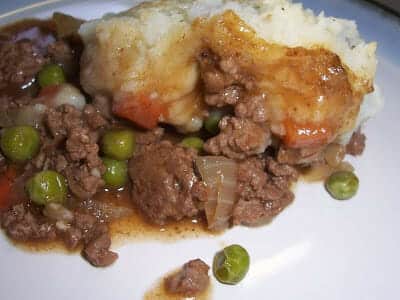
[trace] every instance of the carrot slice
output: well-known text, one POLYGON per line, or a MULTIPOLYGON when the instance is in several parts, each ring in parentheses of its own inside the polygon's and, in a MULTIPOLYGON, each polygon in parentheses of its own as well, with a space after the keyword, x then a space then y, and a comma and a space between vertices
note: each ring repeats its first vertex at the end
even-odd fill
POLYGON ((5 208, 9 205, 9 200, 11 199, 11 195, 12 186, 17 174, 15 168, 11 167, 8 167, 6 171, 1 175, 0 180, 0 209, 5 208))
POLYGON ((38 97, 54 97, 59 90, 60 89, 60 85, 50 85, 52 86, 47 86, 41 89, 39 94, 38 97))
POLYGON ((127 119, 132 121, 138 125, 147 129, 151 129, 156 127, 158 123, 160 117, 165 111, 165 107, 156 100, 152 100, 147 96, 142 95, 140 96, 129 95, 124 97, 119 101, 115 101, 113 107, 114 113, 120 117, 127 119))
POLYGON ((322 145, 329 142, 333 135, 332 130, 330 127, 323 124, 308 123, 304 124, 299 124, 294 122, 290 120, 286 120, 284 123, 286 131, 286 134, 283 140, 286 146, 293 148, 309 147, 322 145))

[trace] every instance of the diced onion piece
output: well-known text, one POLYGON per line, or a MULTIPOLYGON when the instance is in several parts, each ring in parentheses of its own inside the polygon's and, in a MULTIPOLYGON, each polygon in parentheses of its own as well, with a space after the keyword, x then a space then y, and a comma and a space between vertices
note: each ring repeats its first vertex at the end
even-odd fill
POLYGON ((348 162, 344 161, 340 163, 335 170, 336 171, 343 171, 354 172, 354 167, 348 162))
POLYGON ((237 175, 237 164, 234 160, 218 156, 204 156, 196 158, 196 165, 206 185, 210 188, 211 192, 208 200, 205 204, 205 211, 209 229, 214 230, 222 230, 228 227, 233 208, 237 197, 236 193, 237 175))
POLYGON ((97 168, 93 168, 90 172, 92 176, 94 176, 100 178, 101 178, 101 174, 99 169, 97 168))
POLYGON ((73 213, 62 205, 57 203, 50 203, 45 206, 45 207, 43 211, 43 214, 51 219, 65 223, 70 223, 73 221, 74 217, 73 213))
POLYGON ((345 149, 343 145, 332 143, 333 144, 328 145, 325 151, 325 155, 324 156, 325 160, 329 166, 333 167, 337 167, 343 161, 345 154, 345 149))
POLYGON ((29 125, 29 126, 38 127, 42 123, 43 115, 47 108, 45 105, 38 103, 39 104, 28 105, 17 108, 13 108, 6 111, 0 111, 0 127, 5 127, 29 125))
POLYGON ((47 109, 45 105, 41 104, 33 104, 35 105, 24 106, 20 108, 16 116, 15 123, 15 125, 29 125, 34 127, 38 127, 41 123, 43 118, 43 116, 46 110, 47 109))
POLYGON ((332 172, 334 169, 330 166, 329 165, 324 163, 319 163, 321 164, 315 164, 308 168, 306 172, 305 173, 305 177, 307 181, 312 182, 322 181, 329 177, 332 172))
POLYGON ((326 180, 332 173, 339 171, 348 171, 353 173, 354 169, 350 163, 343 161, 336 166, 334 167, 326 163, 315 164, 310 167, 305 173, 305 179, 310 182, 314 182, 326 180))
POLYGON ((86 103, 85 97, 82 94, 77 88, 69 84, 63 84, 60 88, 57 93, 54 97, 53 100, 53 106, 56 107, 60 106, 64 104, 68 104, 76 107, 77 109, 82 110, 84 107, 86 103))
POLYGON ((130 216, 133 214, 133 210, 129 207, 115 204, 111 202, 95 201, 95 206, 99 212, 98 213, 97 215, 101 215, 101 216, 110 220, 115 220, 130 216))
POLYGON ((64 221, 57 221, 56 224, 56 228, 61 231, 65 231, 69 229, 70 228, 70 224, 69 224, 64 221))

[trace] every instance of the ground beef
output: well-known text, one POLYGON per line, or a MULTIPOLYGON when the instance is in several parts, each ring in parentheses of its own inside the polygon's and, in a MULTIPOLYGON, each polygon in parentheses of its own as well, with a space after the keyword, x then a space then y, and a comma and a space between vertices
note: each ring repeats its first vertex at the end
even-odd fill
POLYGON ((91 215, 79 212, 75 212, 73 222, 65 227, 59 228, 58 232, 65 244, 70 249, 76 249, 79 245, 83 244, 82 254, 93 266, 104 267, 110 265, 118 258, 117 254, 109 250, 111 244, 111 240, 107 224, 99 222, 97 218, 91 215))
POLYGON ((90 129, 95 130, 105 127, 108 123, 104 116, 103 116, 101 112, 96 106, 90 104, 85 106, 83 111, 84 117, 90 129))
POLYGON ((49 131, 54 139, 65 139, 68 133, 68 129, 77 128, 83 127, 83 123, 82 114, 79 110, 74 107, 70 105, 64 105, 62 106, 48 109, 47 113, 45 117, 45 122, 49 131))
MULTIPOLYGON (((87 165, 71 164, 62 172, 67 178, 69 189, 74 195, 80 199, 86 199, 91 197, 95 195, 99 189, 104 186, 104 182, 101 177, 101 174, 105 171, 100 171, 100 168, 89 169, 87 165)), ((100 166, 104 169, 103 165, 100 166)))
MULTIPOLYGON (((11 207, 1 215, 1 225, 11 239, 22 241, 50 241, 54 240, 58 237, 61 237, 65 245, 70 249, 75 249, 83 243, 83 238, 90 233, 90 231, 96 224, 96 218, 89 215, 79 214, 81 217, 73 217, 73 221, 70 225, 64 222, 60 222, 47 215, 46 210, 43 212, 41 207, 38 207, 25 201, 25 204, 23 203, 16 204, 11 207), (84 222, 85 219, 90 221, 84 222)), ((15 185, 19 185, 25 182, 25 180, 20 182, 15 185)))
POLYGON ((266 165, 267 171, 271 174, 276 177, 285 177, 290 179, 295 182, 298 178, 298 174, 297 170, 293 167, 287 164, 278 163, 278 162, 271 157, 267 157, 266 160, 266 165))
POLYGON ((48 55, 51 59, 51 61, 58 64, 62 66, 64 71, 68 77, 73 76, 78 73, 79 69, 79 56, 70 46, 66 41, 62 40, 58 40, 47 47, 47 51, 48 55))
POLYGON ((205 151, 213 155, 222 155, 236 159, 243 159, 252 155, 262 153, 271 143, 271 131, 267 128, 268 114, 265 107, 266 94, 260 94, 255 91, 255 83, 253 78, 244 72, 232 57, 226 59, 222 59, 207 49, 199 55, 198 59, 200 71, 205 93, 204 98, 206 103, 211 106, 222 107, 227 106, 233 106, 235 117, 225 117, 220 121, 219 126, 221 131, 219 135, 210 139, 206 142, 204 147, 205 151))
POLYGON ((169 219, 179 220, 185 217, 191 217, 196 215, 199 211, 196 203, 198 200, 193 196, 192 189, 198 181, 194 168, 194 160, 196 153, 192 150, 176 146, 166 140, 162 142, 143 147, 141 151, 130 160, 129 165, 129 172, 132 182, 132 199, 152 223, 163 224, 169 219))
POLYGON ((255 87, 254 82, 254 78, 248 74, 245 73, 237 63, 233 57, 231 57, 224 59, 220 60, 218 64, 224 75, 233 78, 234 81, 242 86, 247 90, 251 90, 255 87))
POLYGON ((198 57, 198 59, 200 70, 200 74, 204 85, 204 89, 207 93, 212 94, 221 92, 224 88, 229 86, 234 83, 234 79, 230 76, 225 74, 219 67, 219 63, 220 59, 217 55, 212 52, 208 50, 203 50, 198 57))
POLYGON ((209 284, 209 277, 208 275, 209 267, 206 263, 199 259, 194 259, 183 265, 182 269, 178 272, 170 276, 165 279, 165 286, 168 292, 181 295, 187 297, 193 297, 198 294, 206 290, 209 284))
POLYGON ((277 160, 279 163, 293 165, 301 165, 305 166, 321 162, 324 160, 324 153, 325 147, 320 147, 300 148, 296 149, 292 148, 286 148, 285 146, 281 146, 278 151, 277 156, 277 160))
POLYGON ((268 119, 268 114, 265 107, 266 95, 262 94, 254 93, 255 84, 253 78, 241 70, 240 66, 236 63, 234 59, 230 58, 222 60, 215 54, 207 50, 202 52, 198 58, 201 76, 204 86, 205 94, 204 98, 206 103, 211 106, 222 107, 228 105, 234 106, 234 112, 237 117, 250 119, 258 123, 265 123, 268 119))
POLYGON ((111 265, 118 257, 116 253, 109 250, 111 243, 111 239, 109 233, 108 228, 106 224, 96 223, 84 236, 84 243, 83 256, 93 265, 99 267, 103 267, 111 265))
POLYGON ((54 224, 47 221, 47 219, 32 211, 26 206, 23 204, 18 204, 13 206, 8 210, 2 214, 1 220, 1 224, 3 228, 6 232, 9 237, 15 240, 21 241, 40 240, 54 240, 56 237, 56 232, 54 224))
POLYGON ((253 95, 249 94, 242 98, 242 101, 238 103, 235 107, 235 115, 240 118, 246 118, 251 120, 257 123, 264 123, 268 121, 268 113, 265 107, 266 98, 266 94, 259 94, 253 95))
POLYGON ((205 143, 204 148, 205 151, 213 155, 223 155, 230 158, 241 159, 256 154, 263 153, 267 147, 271 144, 271 137, 268 129, 249 120, 245 119, 240 119, 233 117, 225 117, 219 122, 220 132, 217 136, 210 139, 205 143))
POLYGON ((241 70, 240 66, 235 62, 234 58, 222 59, 214 53, 208 50, 204 50, 199 54, 198 59, 200 70, 200 74, 204 85, 204 89, 209 96, 214 95, 216 96, 214 100, 209 103, 215 102, 215 106, 223 106, 227 104, 236 104, 240 97, 242 91, 254 89, 254 82, 253 78, 241 70), (221 98, 217 102, 217 94, 221 98), (228 101, 224 103, 223 98, 228 101))
POLYGON ((37 163, 39 159, 46 162, 48 168, 53 168, 65 175, 71 192, 80 199, 85 199, 94 195, 104 184, 101 175, 105 172, 105 168, 99 156, 99 147, 97 143, 99 136, 99 129, 106 127, 108 123, 94 107, 87 104, 82 112, 70 105, 64 105, 57 108, 48 110, 45 120, 46 125, 52 136, 52 139, 43 145, 51 145, 47 147, 42 146, 41 151, 34 161, 36 168, 44 167, 37 163), (61 148, 65 147, 65 150, 58 150, 56 145, 61 145, 61 148))
POLYGON ((225 88, 218 92, 218 93, 206 95, 204 99, 207 104, 211 106, 222 107, 228 105, 236 105, 242 97, 242 88, 239 86, 233 85, 225 88))
POLYGON ((160 127, 147 131, 143 132, 137 134, 136 141, 137 145, 144 146, 160 142, 162 138, 164 135, 164 129, 160 127))
POLYGON ((0 43, 0 90, 8 86, 22 87, 24 85, 32 81, 35 77, 37 73, 47 61, 36 46, 31 42, 26 40, 22 40, 17 42, 10 42, 0 43))
POLYGON ((80 229, 71 226, 66 228, 66 230, 60 232, 60 235, 65 245, 68 249, 73 250, 77 248, 80 244, 82 240, 83 236, 82 232, 80 229))
POLYGON ((97 218, 91 215, 79 212, 75 212, 73 222, 67 226, 59 229, 58 232, 65 244, 70 249, 76 249, 79 245, 83 244, 82 255, 93 265, 99 267, 104 267, 110 265, 118 258, 117 254, 109 250, 111 244, 111 240, 107 224, 99 222, 97 218))
POLYGON ((365 146, 366 137, 360 130, 356 130, 358 131, 354 132, 349 142, 346 146, 346 153, 355 156, 360 155, 363 153, 365 146))
POLYGON ((294 196, 290 189, 290 184, 297 179, 297 171, 290 166, 278 163, 271 158, 252 157, 239 164, 238 175, 238 187, 237 185, 238 200, 233 211, 233 224, 256 225, 268 221, 282 211, 288 205, 293 201, 294 196))

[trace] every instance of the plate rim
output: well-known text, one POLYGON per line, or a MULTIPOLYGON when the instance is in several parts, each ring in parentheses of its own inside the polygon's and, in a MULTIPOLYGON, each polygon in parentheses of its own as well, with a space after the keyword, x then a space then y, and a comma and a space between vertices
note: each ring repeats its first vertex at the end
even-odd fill
MULTIPOLYGON (((12 17, 21 13, 28 11, 32 9, 42 8, 53 4, 65 2, 75 2, 70 0, 43 0, 38 2, 30 4, 25 5, 4 13, 0 14, 0 20, 8 17, 12 17)), ((363 3, 370 6, 370 7, 374 7, 379 10, 392 17, 400 21, 400 13, 389 7, 380 3, 375 0, 356 0, 356 2, 363 3)), ((301 0, 290 0, 296 2, 303 3, 301 0)))
POLYGON ((61 2, 65 2, 68 0, 44 0, 42 1, 26 5, 7 12, 0 14, 0 19, 4 19, 5 18, 14 16, 20 13, 22 13, 30 10, 33 9, 45 7, 45 6, 61 2))

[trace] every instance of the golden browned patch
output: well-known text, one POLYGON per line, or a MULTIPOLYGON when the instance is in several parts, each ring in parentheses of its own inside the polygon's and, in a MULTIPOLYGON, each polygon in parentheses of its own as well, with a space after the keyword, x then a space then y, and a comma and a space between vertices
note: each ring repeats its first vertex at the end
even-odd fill
MULTIPOLYGON (((298 48, 291 48, 269 43, 257 37, 256 33, 232 11, 227 11, 221 15, 218 15, 208 20, 200 19, 194 24, 195 30, 201 31, 205 45, 222 58, 232 58, 240 67, 242 72, 254 78, 258 92, 267 94, 266 108, 270 113, 270 121, 278 126, 287 128, 287 123, 305 130, 314 131, 320 128, 324 128, 324 137, 312 137, 289 136, 285 141, 290 147, 300 147, 307 145, 324 144, 330 142, 340 133, 350 129, 353 125, 362 98, 359 92, 352 89, 347 70, 342 64, 340 58, 330 51, 320 48, 312 49, 298 48)), ((284 133, 290 136, 290 131, 284 133)))
MULTIPOLYGON (((139 101, 134 97, 127 99, 120 96, 127 92, 143 95, 166 105, 166 113, 159 116, 158 121, 165 122, 176 126, 184 131, 197 131, 190 125, 194 118, 201 119, 205 108, 202 99, 201 81, 196 58, 203 49, 209 49, 223 60, 232 60, 241 75, 253 79, 254 85, 247 93, 253 95, 265 95, 265 109, 268 114, 268 122, 275 135, 280 136, 286 145, 293 148, 323 145, 331 142, 340 134, 353 128, 363 95, 372 90, 372 83, 357 77, 345 66, 336 54, 317 45, 311 49, 300 47, 292 48, 268 42, 257 35, 255 31, 232 10, 227 11, 209 18, 198 18, 191 23, 183 22, 176 24, 154 47, 143 52, 138 46, 145 37, 132 24, 126 24, 123 18, 116 18, 107 27, 106 22, 97 25, 95 43, 88 44, 82 59, 82 84, 89 93, 106 93, 114 97, 114 101, 131 102, 139 101)), ((137 116, 133 114, 129 119, 138 124, 137 116)))

